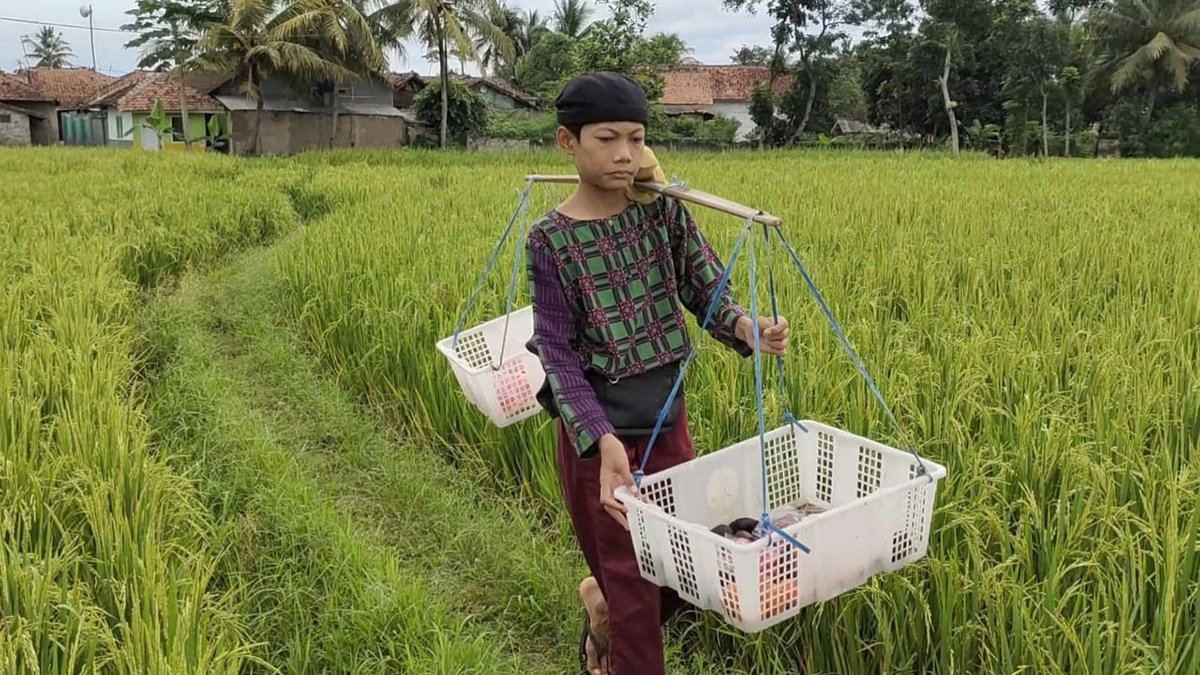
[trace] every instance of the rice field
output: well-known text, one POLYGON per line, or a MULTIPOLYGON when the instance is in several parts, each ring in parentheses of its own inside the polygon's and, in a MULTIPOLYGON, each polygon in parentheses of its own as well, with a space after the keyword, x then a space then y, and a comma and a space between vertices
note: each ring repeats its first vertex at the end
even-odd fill
MULTIPOLYGON (((1200 203, 1194 196, 1200 165, 1194 162, 1032 161, 830 153, 698 154, 658 151, 668 176, 782 217, 789 238, 918 452, 947 466, 949 475, 939 488, 927 558, 750 638, 724 628, 715 615, 705 615, 676 666, 680 673, 790 672, 827 673, 1194 673, 1200 667, 1200 352, 1200 203)), ((316 659, 294 670, 270 643, 302 629, 256 620, 256 594, 271 592, 228 582, 220 514, 205 493, 170 460, 175 448, 144 412, 144 378, 167 357, 143 344, 141 322, 177 320, 178 313, 146 314, 144 305, 197 267, 213 266, 242 249, 274 241, 273 283, 258 290, 346 392, 380 408, 382 425, 443 458, 499 500, 520 500, 542 518, 527 566, 545 568, 548 544, 572 555, 552 459, 554 430, 544 415, 498 431, 465 401, 433 342, 452 334, 466 300, 514 209, 525 173, 568 173, 563 159, 551 153, 480 155, 430 152, 321 154, 274 162, 54 150, 0 163, 5 208, 0 212, 5 349, 0 352, 0 533, 0 672, 254 672, 268 661, 286 673, 320 669, 316 659)), ((759 255, 758 304, 767 308, 766 263, 774 265, 780 313, 792 324, 786 403, 766 368, 767 421, 778 420, 783 409, 899 446, 899 436, 846 355, 795 267, 777 251, 770 262, 759 255)), ((757 434, 753 364, 706 340, 688 375, 689 414, 700 453, 715 450, 757 434)), ((468 326, 504 313, 515 243, 509 240, 467 320, 468 326)), ((490 604, 517 604, 533 626, 558 620, 562 595, 547 603, 515 582, 508 600, 484 594, 490 604)), ((716 249, 728 256, 742 221, 694 206, 693 213, 716 249)), ((488 649, 468 650, 471 665, 438 661, 437 672, 481 672, 488 649)), ((552 206, 568 187, 536 186, 531 215, 552 206)), ((749 305, 748 270, 744 257, 731 275, 734 294, 749 305)), ((193 426, 184 409, 174 414, 182 429, 193 426)))
MULTIPOLYGON (((790 240, 918 451, 948 466, 950 476, 939 489, 928 560, 805 612, 797 620, 752 638, 726 635, 717 620, 706 621, 701 652, 752 672, 782 672, 800 656, 810 672, 1073 673, 1182 673, 1200 670, 1200 644, 1193 628, 1200 616, 1200 379, 1200 203, 1192 195, 1200 165, 1186 162, 1002 162, 922 156, 760 154, 703 155, 660 153, 667 172, 694 186, 781 216, 790 240)), ((433 342, 452 333, 466 300, 514 209, 527 172, 566 173, 561 157, 539 155, 418 160, 342 155, 312 186, 343 205, 305 233, 283 265, 289 313, 347 386, 390 407, 397 422, 509 493, 560 512, 553 458, 553 430, 544 415, 498 431, 465 402, 433 342)), ((780 312, 791 323, 793 352, 787 362, 788 407, 796 414, 896 444, 897 436, 835 337, 795 267, 779 254, 774 260, 780 312)), ((758 433, 752 364, 707 341, 688 373, 689 408, 700 453, 717 449, 758 433)), ((509 240, 465 325, 500 316, 506 308, 514 243, 509 240)), ((692 210, 708 237, 727 255, 742 224, 738 218, 696 208, 692 210)), ((529 213, 541 212, 567 194, 566 186, 538 185, 529 213)), ((731 277, 735 295, 748 305, 748 268, 740 262, 731 277)), ((780 399, 770 396, 767 421, 779 420, 780 399)), ((766 273, 758 274, 760 302, 767 298, 766 273)), ((529 297, 519 283, 516 307, 529 297)))

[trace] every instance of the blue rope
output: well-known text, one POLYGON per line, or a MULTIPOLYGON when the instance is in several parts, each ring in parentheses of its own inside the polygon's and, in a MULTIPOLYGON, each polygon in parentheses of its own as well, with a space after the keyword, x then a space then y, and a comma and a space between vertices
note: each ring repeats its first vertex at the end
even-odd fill
MULTIPOLYGON (((768 261, 768 282, 773 321, 778 324, 779 317, 772 251, 770 244, 769 226, 763 223, 764 245, 768 261)), ((783 410, 783 418, 785 422, 797 426, 807 434, 807 429, 802 423, 798 421, 790 410, 784 366, 784 360, 782 356, 776 356, 777 367, 783 410)))
MULTIPOLYGON (((455 349, 463 325, 481 290, 484 281, 494 265, 514 225, 527 209, 534 182, 531 178, 520 194, 520 200, 483 272, 477 280, 476 284, 458 321, 452 339, 451 349, 455 349)), ((514 263, 513 279, 509 293, 509 312, 511 315, 511 306, 514 297, 516 272, 516 263, 514 263)), ((521 248, 518 244, 517 251, 517 257, 519 261, 521 248)), ((524 222, 520 231, 524 234, 524 222)), ((505 330, 507 334, 507 321, 505 330)))
POLYGON ((498 371, 503 363, 504 354, 508 343, 508 332, 511 321, 517 286, 518 275, 521 269, 523 260, 523 249, 521 245, 527 232, 527 226, 532 226, 522 217, 518 235, 518 243, 514 248, 514 256, 506 308, 505 325, 496 364, 491 366, 493 372, 498 371))
POLYGON ((845 350, 853 361, 874 395, 897 430, 902 436, 909 447, 909 451, 916 459, 919 466, 918 475, 926 475, 931 482, 932 478, 921 458, 915 451, 912 444, 908 441, 901 426, 860 359, 851 346, 848 340, 800 259, 782 232, 778 232, 780 239, 805 280, 809 288, 818 302, 845 350))
MULTIPOLYGON (((638 469, 633 474, 636 486, 640 488, 645 469, 652 451, 654 444, 686 373, 687 368, 698 352, 698 343, 692 345, 692 349, 686 357, 666 402, 660 412, 638 469)), ((746 224, 734 247, 730 260, 723 272, 710 300, 706 314, 701 324, 701 331, 705 330, 710 322, 716 308, 722 297, 735 262, 753 223, 753 219, 748 219, 746 224)))
MULTIPOLYGON (((754 336, 754 350, 756 393, 760 448, 761 493, 763 501, 761 518, 757 529, 760 535, 770 532, 778 534, 789 543, 808 554, 812 550, 787 533, 772 522, 769 513, 769 504, 768 469, 766 459, 765 434, 765 405, 763 389, 762 356, 760 346, 760 332, 755 325, 754 336)), ((756 259, 754 246, 752 242, 749 249, 750 264, 749 281, 751 295, 750 304, 750 316, 755 318, 759 316, 756 271, 756 259)), ((772 303, 774 304, 774 294, 772 290, 772 303)))

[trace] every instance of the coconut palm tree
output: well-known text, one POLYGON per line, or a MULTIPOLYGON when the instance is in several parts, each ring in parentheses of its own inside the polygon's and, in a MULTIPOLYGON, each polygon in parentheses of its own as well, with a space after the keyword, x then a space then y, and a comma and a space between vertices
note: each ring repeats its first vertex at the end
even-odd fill
POLYGON ((481 38, 476 41, 476 47, 480 55, 480 65, 485 73, 490 71, 494 75, 503 75, 511 78, 514 72, 516 62, 529 53, 540 38, 550 31, 547 19, 539 15, 538 10, 517 10, 503 6, 498 6, 493 9, 495 14, 492 18, 492 23, 501 29, 512 44, 513 58, 509 60, 502 59, 502 47, 485 38, 481 38))
POLYGON ((365 18, 370 26, 376 44, 385 54, 392 53, 402 60, 408 56, 403 42, 409 37, 413 21, 411 16, 412 4, 407 2, 397 2, 393 0, 348 0, 365 18))
POLYGON ((40 68, 62 68, 68 66, 68 58, 74 55, 68 43, 60 32, 49 26, 42 26, 33 37, 22 37, 22 44, 28 48, 28 55, 37 59, 33 66, 40 68))
MULTIPOLYGON (((523 13, 499 3, 495 3, 489 9, 489 22, 501 31, 513 47, 514 58, 519 57, 522 52, 519 36, 523 13)), ((497 74, 512 64, 503 58, 500 45, 496 44, 485 35, 478 35, 475 40, 475 47, 480 68, 484 75, 490 73, 497 74)))
POLYGON ((595 8, 586 0, 554 0, 555 9, 552 17, 554 30, 571 38, 577 39, 587 36, 591 26, 590 18, 595 14, 595 8))
POLYGON ((437 55, 439 63, 439 85, 441 92, 441 119, 439 141, 441 148, 446 146, 448 131, 449 101, 449 58, 456 53, 464 60, 479 61, 476 45, 478 39, 497 46, 501 59, 511 61, 513 57, 512 40, 490 19, 500 13, 495 10, 500 0, 399 0, 409 5, 403 14, 411 20, 408 32, 416 37, 437 55))
POLYGON ((1149 123, 1159 91, 1166 87, 1180 92, 1187 87, 1194 68, 1200 61, 1200 0, 1111 0, 1098 8, 1092 16, 1093 31, 1103 51, 1100 66, 1108 76, 1114 94, 1136 86, 1145 87, 1147 100, 1144 120, 1149 123))
POLYGON ((260 147, 261 119, 264 105, 261 88, 266 76, 275 75, 294 80, 312 81, 351 79, 357 76, 353 71, 305 43, 307 31, 300 29, 306 22, 297 20, 282 20, 273 0, 230 0, 229 12, 221 23, 211 26, 200 43, 201 54, 195 61, 197 69, 212 72, 233 73, 233 79, 245 94, 256 103, 253 133, 252 153, 258 154, 260 147))
MULTIPOLYGON (((298 36, 300 43, 310 47, 317 53, 360 77, 382 78, 387 70, 387 61, 375 39, 375 30, 371 22, 353 3, 342 0, 294 0, 293 4, 285 8, 278 17, 278 27, 283 34, 298 36)), ((330 77, 325 83, 331 91, 331 114, 330 147, 334 146, 336 141, 338 112, 338 80, 330 77)))

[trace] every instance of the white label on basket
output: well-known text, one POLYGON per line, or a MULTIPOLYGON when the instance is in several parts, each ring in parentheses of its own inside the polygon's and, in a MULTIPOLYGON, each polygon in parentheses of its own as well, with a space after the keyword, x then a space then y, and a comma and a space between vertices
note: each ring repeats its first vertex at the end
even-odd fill
POLYGON ((716 470, 709 480, 707 486, 706 493, 710 508, 719 519, 726 520, 726 516, 734 513, 738 500, 738 478, 736 472, 726 467, 716 470))

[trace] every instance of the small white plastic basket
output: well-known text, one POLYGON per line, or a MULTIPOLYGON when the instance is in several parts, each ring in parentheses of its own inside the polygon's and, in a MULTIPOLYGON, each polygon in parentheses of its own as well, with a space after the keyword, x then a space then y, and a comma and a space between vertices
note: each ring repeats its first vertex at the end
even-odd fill
POLYGON ((437 349, 448 359, 465 397, 495 424, 502 428, 538 414, 542 409, 535 397, 544 380, 545 374, 538 357, 527 350, 525 344, 533 335, 532 306, 527 306, 460 332, 456 344, 452 335, 437 342, 437 349))
POLYGON ((627 506, 630 531, 642 576, 658 585, 669 587, 695 606, 720 612, 731 625, 753 634, 794 616, 805 606, 832 598, 862 584, 874 575, 898 569, 926 556, 936 485, 946 474, 945 467, 922 457, 928 475, 918 475, 919 465, 913 454, 816 422, 805 420, 796 425, 785 425, 765 433, 765 463, 768 475, 769 512, 785 505, 821 511, 782 529, 811 550, 806 553, 773 532, 749 543, 735 542, 710 531, 713 527, 745 516, 758 520, 763 513, 762 455, 758 436, 643 478, 638 499, 621 487, 616 494, 627 506))

